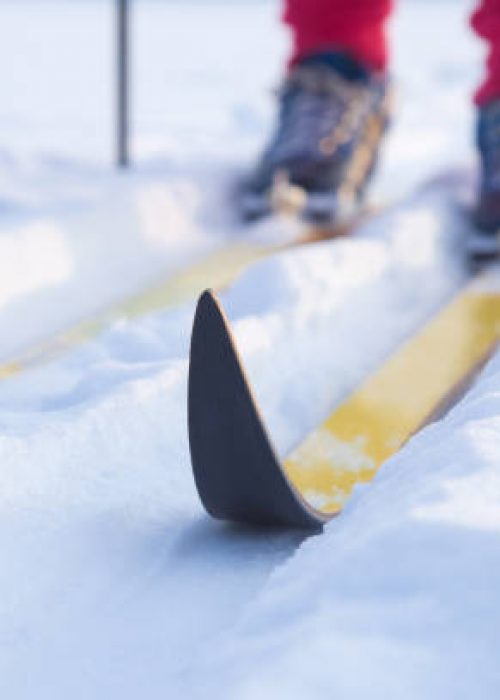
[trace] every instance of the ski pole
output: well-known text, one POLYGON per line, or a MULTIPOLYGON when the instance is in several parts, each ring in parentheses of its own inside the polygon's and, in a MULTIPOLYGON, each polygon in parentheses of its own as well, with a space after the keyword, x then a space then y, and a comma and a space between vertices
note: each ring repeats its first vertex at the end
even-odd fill
POLYGON ((128 0, 117 0, 117 96, 117 128, 116 132, 117 146, 117 166, 123 168, 129 166, 129 4, 128 0))

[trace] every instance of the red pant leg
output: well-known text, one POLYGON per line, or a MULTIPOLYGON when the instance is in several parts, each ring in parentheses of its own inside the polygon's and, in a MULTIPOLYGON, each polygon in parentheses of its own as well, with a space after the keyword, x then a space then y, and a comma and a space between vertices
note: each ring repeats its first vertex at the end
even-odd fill
POLYGON ((392 8, 393 0, 285 0, 284 21, 292 28, 294 43, 291 64, 304 57, 322 51, 339 49, 348 53, 367 66, 376 70, 386 69, 387 59, 387 45, 385 33, 385 22, 392 8))
POLYGON ((475 94, 475 101, 477 105, 482 105, 495 98, 500 98, 500 0, 481 0, 478 8, 471 17, 471 24, 479 36, 485 39, 488 44, 488 55, 486 65, 486 76, 484 81, 475 94))

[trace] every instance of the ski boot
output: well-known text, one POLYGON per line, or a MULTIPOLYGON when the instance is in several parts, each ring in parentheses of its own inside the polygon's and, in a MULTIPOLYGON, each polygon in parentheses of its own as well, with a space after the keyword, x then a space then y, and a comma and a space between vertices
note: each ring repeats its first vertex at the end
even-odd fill
POLYGON ((386 77, 370 72, 345 54, 325 53, 304 59, 293 68, 285 81, 280 93, 280 106, 277 128, 254 172, 242 188, 240 200, 243 219, 253 220, 274 212, 291 212, 315 223, 337 223, 354 212, 373 170, 381 141, 389 119, 390 91, 386 77))
POLYGON ((481 167, 478 200, 473 215, 473 222, 475 229, 469 238, 467 245, 469 253, 476 258, 487 258, 497 255, 500 251, 500 100, 495 100, 480 108, 478 115, 476 140, 480 157, 481 167))

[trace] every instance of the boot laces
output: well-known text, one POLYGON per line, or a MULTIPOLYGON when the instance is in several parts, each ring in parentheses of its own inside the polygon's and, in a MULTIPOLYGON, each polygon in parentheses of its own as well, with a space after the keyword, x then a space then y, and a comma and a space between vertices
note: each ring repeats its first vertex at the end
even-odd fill
POLYGON ((326 157, 333 155, 340 146, 350 141, 359 127, 368 97, 368 90, 364 87, 346 80, 330 69, 299 67, 294 70, 285 82, 281 90, 282 110, 279 130, 270 151, 274 160, 283 160, 297 156, 303 157, 309 155, 317 158, 318 153, 326 157))

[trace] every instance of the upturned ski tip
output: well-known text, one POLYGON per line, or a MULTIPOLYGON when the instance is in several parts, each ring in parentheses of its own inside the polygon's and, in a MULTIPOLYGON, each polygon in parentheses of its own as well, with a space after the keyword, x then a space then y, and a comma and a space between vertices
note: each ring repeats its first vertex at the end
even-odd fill
POLYGON ((308 504, 287 477, 271 443, 236 349, 228 321, 218 300, 208 289, 199 298, 193 326, 190 355, 188 399, 188 422, 191 459, 196 486, 204 507, 213 517, 230 521, 318 530, 332 516, 318 511, 308 504))

